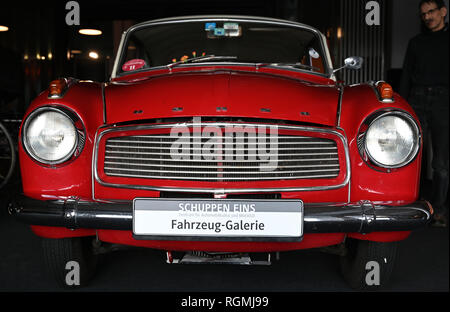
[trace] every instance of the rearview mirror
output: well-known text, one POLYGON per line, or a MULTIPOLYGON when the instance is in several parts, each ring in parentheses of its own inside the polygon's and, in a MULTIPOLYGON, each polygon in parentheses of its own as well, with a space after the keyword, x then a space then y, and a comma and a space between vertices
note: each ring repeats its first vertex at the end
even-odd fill
POLYGON ((339 68, 334 70, 333 73, 334 73, 344 68, 353 69, 353 70, 360 69, 362 66, 363 62, 363 58, 358 56, 352 56, 345 59, 344 62, 345 65, 339 68))

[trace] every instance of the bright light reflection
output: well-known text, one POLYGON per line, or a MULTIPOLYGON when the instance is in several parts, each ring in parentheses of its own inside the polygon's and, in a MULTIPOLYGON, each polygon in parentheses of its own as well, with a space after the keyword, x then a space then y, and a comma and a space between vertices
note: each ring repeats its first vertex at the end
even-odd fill
POLYGON ((89 57, 93 59, 98 59, 99 57, 98 53, 94 51, 90 51, 89 53, 89 57))
POLYGON ((102 34, 102 31, 95 29, 80 29, 79 32, 80 34, 93 36, 97 36, 102 34))

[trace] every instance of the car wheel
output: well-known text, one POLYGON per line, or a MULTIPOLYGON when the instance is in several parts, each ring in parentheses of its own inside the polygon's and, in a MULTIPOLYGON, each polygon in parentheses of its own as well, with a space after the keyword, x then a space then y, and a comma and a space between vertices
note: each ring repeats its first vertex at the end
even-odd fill
POLYGON ((86 286, 94 274, 97 266, 98 256, 93 253, 92 237, 78 237, 74 238, 54 239, 48 239, 44 238, 42 242, 45 263, 49 272, 55 279, 59 286, 74 288, 86 286))
POLYGON ((387 285, 394 267, 395 263, 398 242, 392 242, 386 243, 352 239, 347 239, 346 242, 347 251, 346 255, 341 257, 340 261, 341 271, 345 280, 352 288, 360 290, 377 290, 382 288, 387 285))

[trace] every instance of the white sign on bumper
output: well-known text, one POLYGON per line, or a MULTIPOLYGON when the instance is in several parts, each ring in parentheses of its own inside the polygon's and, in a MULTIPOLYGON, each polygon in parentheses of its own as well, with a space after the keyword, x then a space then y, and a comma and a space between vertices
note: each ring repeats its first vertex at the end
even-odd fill
POLYGON ((189 240, 202 239, 248 241, 258 240, 299 241, 303 234, 303 203, 299 200, 236 200, 188 199, 135 198, 133 205, 133 234, 138 239, 156 239, 189 240))

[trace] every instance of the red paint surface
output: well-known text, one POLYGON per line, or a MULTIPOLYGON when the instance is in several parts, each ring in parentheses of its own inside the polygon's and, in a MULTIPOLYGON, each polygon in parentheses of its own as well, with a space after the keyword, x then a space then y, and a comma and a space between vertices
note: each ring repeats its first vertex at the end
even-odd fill
POLYGON ((400 241, 405 239, 409 237, 411 231, 399 231, 395 232, 378 232, 365 234, 355 233, 349 233, 347 237, 362 240, 374 241, 379 242, 389 242, 400 241))
POLYGON ((176 117, 211 116, 246 117, 294 120, 331 126, 335 124, 339 91, 334 86, 314 84, 267 74, 245 73, 221 70, 209 72, 185 73, 179 72, 131 82, 116 82, 108 85, 105 92, 107 103, 107 123, 114 123, 140 119, 176 117), (217 112, 216 107, 227 107, 227 112, 217 112), (175 107, 182 107, 183 111, 175 112, 171 111, 175 107), (137 117, 133 112, 140 110, 144 112, 137 117), (261 108, 270 109, 271 113, 261 112, 261 108), (308 112, 310 115, 301 115, 301 112, 308 112))
POLYGON ((31 228, 34 234, 42 237, 56 239, 62 238, 75 237, 92 236, 96 234, 96 231, 91 229, 79 229, 73 230, 61 227, 54 227, 42 226, 32 225, 31 228))
MULTIPOLYGON (((379 109, 392 108, 403 110, 416 117, 409 105, 398 95, 394 94, 395 102, 388 104, 379 102, 372 88, 366 85, 345 87, 340 120, 340 129, 336 127, 339 92, 332 80, 315 75, 278 69, 262 68, 257 72, 253 67, 233 66, 188 66, 181 68, 174 68, 172 74, 166 69, 135 73, 114 79, 105 89, 106 113, 103 109, 102 88, 100 83, 80 82, 72 86, 62 99, 52 100, 47 99, 48 90, 41 93, 28 108, 24 118, 36 108, 47 105, 67 107, 78 115, 87 131, 86 144, 80 156, 73 161, 53 168, 40 165, 26 154, 20 142, 19 154, 24 194, 37 199, 62 199, 73 196, 83 199, 121 199, 130 200, 136 197, 159 197, 159 192, 106 187, 92 181, 92 155, 96 134, 101 132, 99 127, 109 127, 111 123, 160 118, 203 116, 218 116, 281 119, 300 122, 313 126, 317 125, 340 132, 346 136, 350 155, 351 183, 339 189, 325 191, 281 192, 281 198, 298 198, 306 202, 325 203, 370 200, 378 204, 405 205, 418 199, 421 154, 408 166, 385 173, 374 171, 363 162, 357 149, 355 138, 365 118, 379 109), (227 111, 217 111, 216 107, 227 107, 227 111), (173 107, 182 107, 182 111, 173 111, 173 107), (107 125, 102 121, 105 112, 107 125), (271 109, 262 113, 261 108, 271 109)), ((197 250, 258 251, 299 249, 330 245, 341 242, 346 234, 306 234, 301 243, 190 242, 138 241, 131 238, 131 232, 98 230, 98 234, 103 241, 172 250, 184 249, 197 250)), ((285 187, 317 185, 318 181, 301 180, 293 181, 222 182, 218 183, 157 180, 145 181, 107 177, 99 170, 100 177, 110 182, 179 187, 212 187, 216 188, 239 187, 285 187)), ((40 236, 57 238, 90 235, 95 235, 95 230, 71 230, 60 228, 33 226, 33 231, 40 236)), ((410 232, 390 232, 392 233, 348 234, 353 238, 385 241, 405 239, 410 232)), ((336 180, 318 182, 334 184, 344 178, 342 173, 336 180)), ((101 142, 99 158, 101 164, 103 146, 101 142)), ((342 145, 339 149, 342 158, 342 145)))

